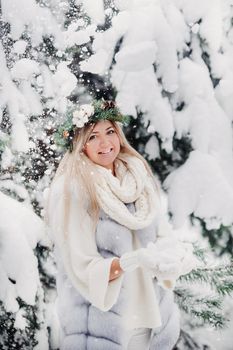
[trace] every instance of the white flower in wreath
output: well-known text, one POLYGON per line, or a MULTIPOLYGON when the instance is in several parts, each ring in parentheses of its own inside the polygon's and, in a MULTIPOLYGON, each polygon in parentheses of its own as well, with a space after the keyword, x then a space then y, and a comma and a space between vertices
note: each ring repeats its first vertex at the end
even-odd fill
POLYGON ((89 117, 93 115, 94 113, 94 109, 93 105, 89 104, 85 104, 80 106, 80 111, 82 111, 89 117))
POLYGON ((75 124, 78 128, 82 128, 84 125, 84 124, 88 122, 88 116, 82 111, 74 111, 73 114, 73 119, 72 119, 74 126, 75 124))
POLYGON ((94 113, 94 107, 91 105, 85 104, 87 105, 81 105, 79 110, 73 112, 73 118, 72 120, 74 125, 75 125, 79 128, 81 128, 87 123, 89 119, 94 113))

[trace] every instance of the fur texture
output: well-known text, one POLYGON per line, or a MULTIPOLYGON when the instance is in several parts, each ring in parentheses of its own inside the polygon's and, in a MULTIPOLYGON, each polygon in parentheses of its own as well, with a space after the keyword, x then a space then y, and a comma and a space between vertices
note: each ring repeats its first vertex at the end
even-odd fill
MULTIPOLYGON (((56 250, 58 271, 57 280, 57 291, 58 295, 57 304, 57 310, 61 327, 61 337, 60 350, 127 350, 127 335, 125 331, 122 327, 121 316, 124 312, 124 306, 127 301, 125 297, 124 280, 123 282, 119 298, 115 305, 109 311, 104 312, 93 306, 85 299, 80 294, 72 285, 64 271, 62 264, 59 257, 59 252, 56 250)), ((155 278, 154 283, 155 292, 159 301, 162 319, 162 326, 158 329, 153 329, 153 336, 151 340, 150 350, 171 350, 177 341, 179 334, 179 313, 173 299, 173 293, 165 290, 158 286, 155 278)), ((96 243, 100 254, 105 258, 116 256, 120 257, 124 253, 132 250, 132 233, 129 229, 119 224, 101 211, 96 233, 96 243)), ((147 243, 156 239, 157 223, 156 218, 153 223, 146 228, 132 232, 136 234, 144 248, 147 243)), ((132 204, 128 206, 132 212, 134 207, 132 204)))

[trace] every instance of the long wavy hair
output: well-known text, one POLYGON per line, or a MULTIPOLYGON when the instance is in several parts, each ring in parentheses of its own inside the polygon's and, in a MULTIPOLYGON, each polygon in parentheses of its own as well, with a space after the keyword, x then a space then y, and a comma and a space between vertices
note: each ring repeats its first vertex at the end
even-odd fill
MULTIPOLYGON (((97 196, 95 188, 95 182, 92 180, 98 181, 98 176, 97 172, 94 172, 94 164, 84 152, 84 148, 96 124, 96 123, 86 124, 83 128, 77 130, 73 140, 73 151, 71 152, 67 151, 60 162, 51 185, 54 183, 59 176, 63 175, 65 180, 64 183, 64 222, 64 227, 63 229, 66 234, 67 230, 67 226, 69 214, 70 204, 72 193, 70 189, 70 184, 74 184, 78 185, 80 197, 80 201, 82 202, 84 198, 88 200, 88 211, 93 221, 94 228, 95 228, 99 217, 99 210, 100 208, 97 200, 97 196)), ((120 144, 120 153, 134 156, 140 159, 144 164, 149 175, 152 179, 156 190, 159 191, 158 187, 150 167, 147 162, 129 143, 125 136, 119 123, 112 121, 111 122, 119 138, 120 144)), ((49 225, 49 220, 48 209, 46 209, 46 220, 49 225)), ((46 207, 48 208, 49 204, 49 195, 46 207)))

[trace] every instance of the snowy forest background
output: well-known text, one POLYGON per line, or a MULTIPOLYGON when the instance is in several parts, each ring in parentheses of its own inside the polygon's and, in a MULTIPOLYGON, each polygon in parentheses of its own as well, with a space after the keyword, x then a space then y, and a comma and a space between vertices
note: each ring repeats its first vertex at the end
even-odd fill
POLYGON ((184 237, 198 243, 199 254, 205 261, 205 269, 192 273, 179 281, 175 293, 182 315, 182 330, 177 350, 190 349, 232 350, 233 304, 232 300, 233 284, 233 269, 231 263, 233 252, 233 164, 232 131, 233 109, 233 0, 35 0, 1 0, 0 35, 0 209, 0 349, 58 349, 59 327, 54 307, 56 296, 55 284, 56 268, 53 255, 53 249, 44 220, 44 207, 49 186, 63 153, 54 143, 53 135, 57 128, 65 119, 65 111, 69 105, 87 103, 96 98, 115 99, 122 112, 132 116, 131 121, 125 132, 132 145, 149 161, 164 190, 165 201, 175 232, 184 237))

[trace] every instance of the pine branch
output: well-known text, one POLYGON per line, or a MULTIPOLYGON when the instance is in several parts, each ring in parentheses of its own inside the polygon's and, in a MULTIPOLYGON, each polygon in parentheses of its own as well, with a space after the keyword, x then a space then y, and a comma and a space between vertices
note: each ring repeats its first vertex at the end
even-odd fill
POLYGON ((195 326, 202 326, 207 324, 216 328, 223 328, 228 320, 217 310, 221 310, 222 306, 222 299, 213 295, 213 296, 207 295, 209 296, 201 297, 192 293, 189 289, 181 288, 175 288, 175 294, 176 300, 181 310, 190 315, 194 316, 197 321, 195 326))
POLYGON ((193 245, 194 250, 193 252, 199 260, 206 264, 207 263, 206 259, 206 255, 207 251, 206 249, 200 247, 198 243, 199 242, 194 242, 193 245))
POLYGON ((194 244, 194 253, 203 264, 203 267, 192 270, 189 274, 181 276, 178 280, 181 282, 205 284, 212 289, 214 295, 207 295, 201 296, 193 293, 190 289, 177 287, 175 290, 176 299, 179 306, 186 314, 191 315, 190 321, 194 327, 202 326, 207 324, 216 328, 223 328, 228 321, 224 316, 222 310, 222 304, 225 296, 233 293, 233 263, 227 264, 221 264, 218 266, 207 266, 206 252, 204 249, 200 249, 197 244, 194 244), (195 319, 195 325, 193 322, 195 319))
POLYGON ((206 283, 210 285, 218 294, 223 296, 228 295, 230 295, 233 291, 233 266, 232 264, 230 265, 220 265, 217 267, 211 268, 205 267, 207 268, 200 268, 193 270, 188 274, 180 277, 181 282, 182 281, 191 282, 197 282, 206 283))
POLYGON ((189 333, 182 329, 181 330, 179 340, 174 349, 175 350, 181 350, 185 349, 187 350, 189 349, 194 350, 192 349, 199 350, 210 350, 209 346, 205 344, 197 343, 196 339, 193 338, 189 333))

